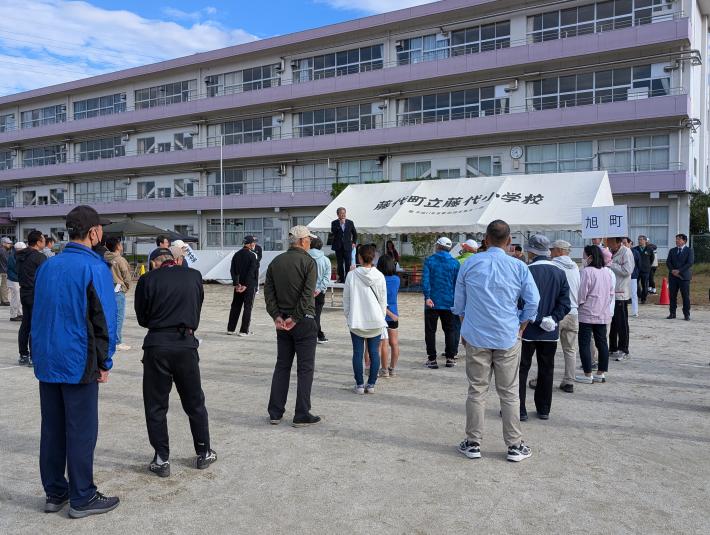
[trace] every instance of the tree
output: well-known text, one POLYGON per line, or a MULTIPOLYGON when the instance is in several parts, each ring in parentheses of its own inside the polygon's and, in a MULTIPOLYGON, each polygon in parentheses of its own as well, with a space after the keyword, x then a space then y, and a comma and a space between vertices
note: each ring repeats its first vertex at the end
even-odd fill
POLYGON ((710 191, 705 192, 698 190, 691 193, 690 214, 690 222, 689 229, 691 235, 710 233, 708 222, 708 208, 710 208, 710 191))

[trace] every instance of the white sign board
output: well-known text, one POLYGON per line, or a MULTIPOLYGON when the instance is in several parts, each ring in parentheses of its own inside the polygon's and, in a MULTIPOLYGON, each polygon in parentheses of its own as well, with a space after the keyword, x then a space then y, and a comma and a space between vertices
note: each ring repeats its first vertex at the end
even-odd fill
POLYGON ((185 244, 185 261, 190 265, 197 263, 198 259, 198 258, 194 251, 189 244, 185 244))
POLYGON ((582 208, 582 237, 586 239, 594 238, 615 237, 622 237, 628 235, 628 224, 627 205, 619 205, 615 206, 605 206, 589 208, 582 208))

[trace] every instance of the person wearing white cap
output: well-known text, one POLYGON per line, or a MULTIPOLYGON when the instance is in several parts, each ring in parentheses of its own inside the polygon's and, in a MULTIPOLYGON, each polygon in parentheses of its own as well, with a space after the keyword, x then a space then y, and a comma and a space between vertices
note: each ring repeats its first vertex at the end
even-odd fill
POLYGON ((8 262, 8 268, 7 272, 9 293, 10 297, 10 321, 17 322, 21 322, 23 317, 22 314, 22 307, 20 297, 20 286, 17 271, 17 267, 15 255, 17 251, 23 250, 28 246, 23 242, 16 242, 9 255, 8 262))
POLYGON ((425 323, 425 339, 427 355, 425 366, 431 369, 437 369, 436 333, 438 321, 441 320, 442 328, 445 338, 445 347, 446 367, 453 367, 458 350, 457 329, 457 322, 451 310, 454 304, 454 296, 456 280, 460 266, 459 262, 450 255, 452 243, 448 237, 440 237, 435 244, 436 252, 425 260, 422 275, 422 287, 425 303, 424 319, 425 323))
POLYGON ((10 252, 13 246, 11 238, 3 237, 1 241, 0 250, 0 306, 10 306, 9 295, 8 297, 7 273, 8 261, 10 252))
POLYGON ((461 265, 470 257, 478 251, 479 245, 475 240, 471 239, 467 239, 466 241, 461 243, 461 251, 456 258, 461 265))

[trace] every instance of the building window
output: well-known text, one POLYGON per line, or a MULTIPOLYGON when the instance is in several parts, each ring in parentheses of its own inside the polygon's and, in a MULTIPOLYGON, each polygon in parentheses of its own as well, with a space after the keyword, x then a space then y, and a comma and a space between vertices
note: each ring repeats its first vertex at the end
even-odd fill
POLYGON ((423 123, 452 120, 509 113, 509 98, 505 95, 504 86, 488 86, 458 91, 433 94, 405 98, 398 101, 398 122, 399 126, 423 123))
POLYGON ((591 141, 538 145, 527 146, 525 152, 526 156, 525 173, 538 173, 580 171, 588 171, 593 169, 593 150, 591 141))
POLYGON ((599 165, 600 169, 615 172, 666 170, 670 169, 670 142, 669 135, 655 135, 651 136, 644 136, 604 139, 598 141, 599 165))
POLYGON ((302 164, 293 166, 293 190, 296 192, 327 192, 331 190, 332 184, 335 180, 334 174, 332 170, 328 169, 327 163, 315 163, 313 164, 302 164))
POLYGON ((214 135, 209 137, 208 141, 210 145, 219 146, 220 140, 220 133, 223 137, 223 141, 224 145, 248 143, 266 141, 279 136, 280 132, 280 128, 272 126, 273 120, 271 116, 232 121, 210 126, 214 135))
POLYGON ((174 197, 190 197, 195 196, 196 190, 196 185, 200 182, 195 179, 174 179, 174 197))
POLYGON ((491 176, 499 176, 502 172, 501 157, 487 156, 476 156, 467 158, 466 163, 466 177, 491 176))
POLYGON ((629 27, 633 25, 641 25, 666 20, 670 20, 673 16, 673 0, 607 0, 602 2, 543 13, 528 17, 527 23, 528 29, 528 42, 539 42, 559 39, 629 27))
POLYGON ((196 88, 196 80, 189 80, 178 82, 165 84, 137 90, 135 92, 135 109, 143 109, 189 101, 193 98, 196 88))
POLYGON ((104 159, 125 156, 125 147, 122 143, 121 136, 113 136, 111 137, 85 141, 78 143, 78 160, 81 161, 104 159))
POLYGON ((193 133, 175 133, 173 139, 173 144, 174 150, 189 150, 193 149, 193 133))
MULTIPOLYGON (((264 168, 238 168, 224 169, 224 195, 247 194, 255 193, 274 192, 281 191, 281 177, 278 167, 268 167, 264 168)), ((216 196, 220 195, 220 179, 219 172, 208 175, 208 195, 216 196)))
POLYGON ((64 144, 60 144, 23 150, 23 167, 32 167, 58 164, 66 162, 66 147, 64 144))
POLYGON ((406 162, 401 164, 401 181, 412 180, 416 180, 431 179, 431 161, 420 161, 418 162, 406 162))
POLYGON ((281 64, 272 64, 216 75, 207 76, 205 80, 208 98, 223 95, 262 89, 280 85, 279 70, 281 64))
POLYGON ((413 64, 421 62, 449 58, 449 39, 445 36, 441 34, 431 34, 428 35, 402 40, 397 43, 397 60, 399 65, 413 64))
MULTIPOLYGON (((16 229, 14 226, 8 225, 0 225, 0 236, 6 236, 10 238, 14 241, 15 241, 15 235, 16 229)), ((1 197, 0 199, 0 204, 1 202, 1 197)), ((0 206, 2 206, 1 203, 0 206)))
POLYGON ((347 161, 341 161, 337 163, 337 180, 339 183, 358 184, 381 181, 383 180, 382 166, 378 160, 351 160, 347 161))
POLYGON ((49 190, 49 204, 65 204, 65 196, 66 190, 62 188, 54 188, 49 190))
POLYGON ((93 117, 109 115, 118 113, 122 113, 126 111, 126 93, 117 93, 115 94, 98 97, 77 101, 73 103, 74 115, 74 120, 79 120, 93 117))
POLYGON ((502 21, 498 22, 454 31, 451 32, 451 55, 455 56, 468 54, 497 49, 510 47, 510 21, 502 21))
POLYGON ((33 206, 38 204, 37 199, 36 190, 25 190, 22 192, 23 206, 33 206))
POLYGON ((156 198, 156 190, 154 181, 146 181, 142 182, 137 182, 137 199, 152 199, 156 198))
POLYGON ((441 169, 437 170, 436 179, 453 179, 461 177, 461 172, 460 168, 455 168, 453 169, 441 169))
POLYGON ((0 133, 10 131, 16 128, 15 118, 15 114, 6 114, 4 115, 0 115, 0 133))
POLYGON ((155 137, 147 137, 143 138, 137 138, 137 154, 155 153, 157 149, 155 142, 155 137))
POLYGON ((174 225, 174 231, 179 234, 186 237, 194 236, 194 225, 188 224, 183 225, 174 225))
POLYGON ((12 151, 0 151, 0 170, 13 169, 13 158, 12 151))
POLYGON ((629 231, 631 236, 636 236, 643 235, 647 236, 650 242, 660 247, 667 247, 669 242, 668 240, 669 228, 669 210, 668 206, 649 206, 645 207, 628 207, 629 223, 629 231))
POLYGON ((329 134, 365 130, 382 127, 382 113, 373 112, 373 109, 377 109, 375 104, 355 105, 321 109, 303 112, 296 114, 296 124, 294 128, 294 137, 308 137, 329 134))
POLYGON ((367 71, 383 69, 383 44, 375 45, 347 50, 295 60, 294 65, 293 79, 296 83, 357 73, 367 71))
MULTIPOLYGON (((14 202, 15 194, 14 189, 10 188, 0 188, 0 208, 5 208, 14 207, 14 202)), ((6 233, 1 235, 7 235, 6 233)))
MULTIPOLYGON (((265 250, 283 250, 283 230, 281 221, 277 218, 224 218, 224 245, 231 247, 241 247, 245 236, 250 235, 257 237, 265 250)), ((207 219, 207 246, 220 246, 221 232, 220 219, 207 219)))
POLYGON ((65 122, 66 120, 66 105, 55 105, 22 112, 21 115, 21 126, 23 129, 36 127, 44 125, 65 122))
POLYGON ((127 200, 127 185, 121 180, 106 180, 102 181, 83 182, 75 184, 75 202, 78 204, 86 204, 102 202, 106 202, 123 201, 127 200))
POLYGON ((670 94, 670 78, 664 70, 665 63, 622 68, 558 77, 552 77, 527 82, 527 97, 528 111, 578 106, 587 104, 634 100, 670 94))

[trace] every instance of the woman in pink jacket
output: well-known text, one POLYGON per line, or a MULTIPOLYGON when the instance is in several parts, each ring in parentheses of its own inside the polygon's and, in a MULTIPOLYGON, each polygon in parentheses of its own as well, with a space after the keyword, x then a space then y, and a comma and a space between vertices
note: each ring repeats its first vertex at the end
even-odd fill
POLYGON ((584 247, 584 268, 581 273, 580 286, 578 296, 578 316, 579 322, 578 341, 580 356, 584 372, 575 376, 575 381, 588 384, 596 382, 602 383, 606 381, 605 374, 608 370, 609 354, 607 339, 606 326, 610 319, 610 304, 615 299, 614 286, 604 267, 604 260, 599 247, 592 245, 584 247), (597 374, 592 375, 591 339, 592 335, 599 355, 597 374))

